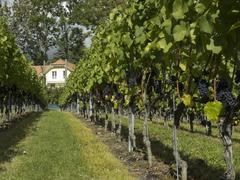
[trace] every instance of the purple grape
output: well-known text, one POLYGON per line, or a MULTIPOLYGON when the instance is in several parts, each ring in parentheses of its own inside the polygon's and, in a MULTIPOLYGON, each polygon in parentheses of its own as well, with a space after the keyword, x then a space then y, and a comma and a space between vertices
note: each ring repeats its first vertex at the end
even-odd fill
POLYGON ((208 96, 208 84, 206 80, 202 79, 203 80, 199 80, 198 83, 198 87, 199 93, 201 97, 205 97, 208 96))
POLYGON ((237 70, 236 72, 235 79, 235 83, 238 83, 236 84, 240 83, 240 70, 237 70))
POLYGON ((236 105, 237 104, 236 99, 232 94, 230 90, 228 89, 224 89, 226 90, 219 91, 217 94, 217 100, 221 102, 227 107, 234 108, 236 105))

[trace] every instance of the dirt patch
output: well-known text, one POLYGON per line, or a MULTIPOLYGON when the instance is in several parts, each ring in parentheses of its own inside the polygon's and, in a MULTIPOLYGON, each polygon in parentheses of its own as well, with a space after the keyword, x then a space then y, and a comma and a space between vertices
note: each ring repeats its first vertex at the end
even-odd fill
POLYGON ((109 131, 105 131, 103 127, 100 125, 96 125, 96 124, 89 121, 83 120, 82 120, 93 132, 99 139, 101 141, 108 146, 113 154, 123 163, 127 166, 131 174, 141 180, 169 180, 174 179, 171 175, 172 170, 170 166, 166 164, 165 164, 157 159, 154 158, 154 160, 152 168, 148 168, 148 163, 146 158, 146 154, 142 149, 138 149, 132 153, 128 153, 128 145, 125 139, 119 140, 114 133, 112 133, 109 131))

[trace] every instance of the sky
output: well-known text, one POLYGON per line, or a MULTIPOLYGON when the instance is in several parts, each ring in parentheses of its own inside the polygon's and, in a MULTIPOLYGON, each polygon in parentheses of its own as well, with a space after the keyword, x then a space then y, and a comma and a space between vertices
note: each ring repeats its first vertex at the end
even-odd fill
POLYGON ((2 2, 9 2, 7 3, 12 4, 13 0, 2 0, 2 2))

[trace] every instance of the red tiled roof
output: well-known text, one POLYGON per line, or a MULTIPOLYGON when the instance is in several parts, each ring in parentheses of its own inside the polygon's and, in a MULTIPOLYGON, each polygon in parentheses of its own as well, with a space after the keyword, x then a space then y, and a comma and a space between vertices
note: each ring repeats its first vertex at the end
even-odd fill
MULTIPOLYGON (((64 65, 65 67, 65 60, 61 59, 58 60, 53 63, 51 63, 51 65, 56 66, 63 66, 64 65)), ((71 63, 67 61, 66 65, 69 70, 73 71, 75 68, 75 64, 71 63)))
POLYGON ((33 67, 35 70, 38 76, 43 72, 42 66, 33 66, 33 67))
POLYGON ((67 62, 67 67, 72 71, 74 71, 76 66, 76 65, 69 62, 67 62))
POLYGON ((54 65, 65 65, 65 60, 61 59, 58 60, 53 63, 50 64, 54 65))
MULTIPOLYGON (((58 60, 53 63, 50 64, 52 65, 38 66, 33 66, 33 67, 35 70, 38 76, 44 73, 44 74, 51 70, 52 68, 57 67, 65 67, 65 60, 61 59, 58 60)), ((66 67, 71 71, 74 71, 75 67, 75 64, 73 64, 67 61, 66 67)))

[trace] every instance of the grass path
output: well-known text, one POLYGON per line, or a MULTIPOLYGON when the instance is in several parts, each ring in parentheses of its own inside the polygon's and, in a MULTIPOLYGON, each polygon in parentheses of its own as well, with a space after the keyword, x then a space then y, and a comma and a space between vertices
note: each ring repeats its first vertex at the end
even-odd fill
POLYGON ((27 122, 21 122, 18 128, 0 134, 0 144, 3 143, 10 144, 6 147, 0 146, 0 155, 8 157, 8 158, 0 158, 0 179, 8 180, 54 180, 97 179, 134 179, 129 174, 127 170, 110 152, 107 146, 98 141, 91 131, 82 123, 70 114, 68 113, 50 111, 42 113, 37 119, 37 121, 33 121, 34 116, 26 119, 27 122), (7 153, 11 153, 11 157, 10 159, 7 153), (25 126, 29 121, 31 125, 25 126), (28 127, 27 130, 19 129, 28 127), (22 134, 20 139, 18 134, 22 134), (5 151, 1 148, 7 148, 5 151))

